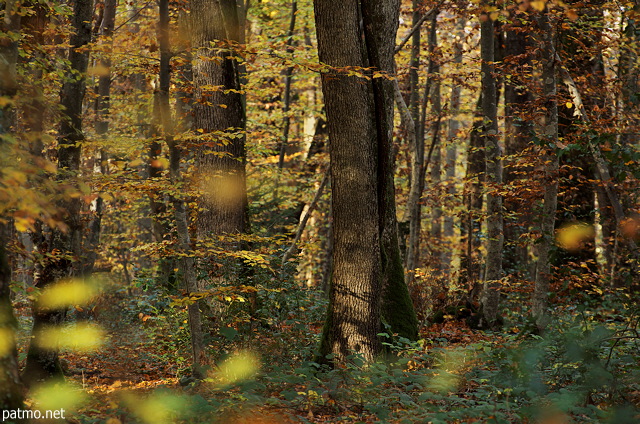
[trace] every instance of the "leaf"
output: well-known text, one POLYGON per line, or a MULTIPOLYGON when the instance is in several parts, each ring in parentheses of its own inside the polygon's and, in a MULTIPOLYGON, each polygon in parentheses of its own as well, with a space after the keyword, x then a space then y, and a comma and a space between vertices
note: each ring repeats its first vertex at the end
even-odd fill
POLYGON ((546 0, 535 0, 531 2, 531 5, 536 11, 541 12, 545 10, 546 4, 547 3, 546 0))
POLYGON ((228 341, 232 341, 237 335, 238 331, 232 327, 221 327, 219 331, 228 341))
POLYGON ((576 11, 573 9, 567 9, 565 12, 566 17, 572 21, 574 21, 578 19, 578 15, 576 11))

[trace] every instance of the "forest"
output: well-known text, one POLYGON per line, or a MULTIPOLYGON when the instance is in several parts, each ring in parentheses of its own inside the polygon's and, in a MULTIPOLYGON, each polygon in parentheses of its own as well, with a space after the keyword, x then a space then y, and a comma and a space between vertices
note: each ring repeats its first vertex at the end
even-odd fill
POLYGON ((640 2, 634 0, 9 0, 0 4, 0 422, 137 423, 597 423, 640 423, 640 2))

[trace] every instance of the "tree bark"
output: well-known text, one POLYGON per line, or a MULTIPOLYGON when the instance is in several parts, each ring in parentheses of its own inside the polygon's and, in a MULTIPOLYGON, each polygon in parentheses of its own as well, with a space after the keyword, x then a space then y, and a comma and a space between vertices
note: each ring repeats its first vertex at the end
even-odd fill
MULTIPOLYGON (((505 240, 503 267, 507 273, 529 277, 530 263, 527 245, 522 242, 521 235, 530 231, 532 216, 529 210, 529 198, 522 199, 520 189, 530 183, 521 175, 529 175, 533 170, 533 166, 523 165, 520 158, 527 150, 533 138, 533 123, 527 114, 530 113, 533 102, 533 96, 529 87, 532 79, 530 52, 533 48, 532 35, 528 29, 532 24, 528 17, 531 11, 521 12, 516 6, 509 10, 516 17, 505 29, 505 59, 503 65, 503 72, 510 77, 505 79, 505 144, 506 156, 504 172, 505 185, 511 185, 513 195, 505 196, 505 210, 513 212, 509 218, 505 218, 504 228, 505 240)), ((526 157, 528 162, 534 159, 526 157)))
MULTIPOLYGON (((70 68, 61 91, 62 119, 60 125, 58 144, 58 170, 56 178, 60 184, 76 187, 80 172, 81 145, 84 140, 82 125, 82 106, 86 87, 85 80, 89 57, 84 48, 91 40, 91 25, 93 9, 93 0, 77 0, 74 4, 74 13, 72 19, 74 31, 70 40, 71 47, 69 53, 70 68)), ((81 202, 79 198, 66 197, 58 202, 58 209, 66 212, 62 220, 66 229, 52 228, 44 248, 56 253, 55 258, 49 258, 35 283, 40 290, 63 278, 72 277, 80 272, 79 266, 82 262, 81 242, 82 238, 81 202)), ((57 351, 44 349, 38 346, 37 341, 30 344, 24 373, 26 382, 30 384, 39 381, 62 375, 57 351)), ((32 334, 38 334, 44 327, 61 324, 65 314, 65 310, 44 310, 34 304, 34 322, 32 334)))
MULTIPOLYGON (((162 124, 165 140, 169 148, 170 158, 170 178, 173 185, 181 184, 180 157, 180 148, 174 138, 174 128, 170 105, 170 64, 171 52, 169 34, 169 0, 160 0, 159 5, 160 17, 158 37, 160 48, 160 59, 159 90, 155 93, 154 100, 155 112, 162 124)), ((186 291, 190 293, 198 292, 195 261, 192 251, 190 235, 188 225, 188 216, 184 201, 176 196, 172 196, 178 241, 178 247, 181 252, 179 267, 186 291)), ((192 373, 194 377, 199 378, 203 377, 203 368, 205 363, 204 340, 199 302, 188 305, 188 319, 191 338, 192 360, 192 373)))
MULTIPOLYGON (((446 154, 445 170, 447 194, 446 198, 446 202, 453 205, 446 210, 452 211, 455 203, 456 189, 456 174, 457 156, 458 132, 460 129, 460 123, 458 116, 460 109, 462 85, 454 83, 451 89, 449 108, 449 112, 450 116, 448 120, 446 154)), ((458 243, 455 239, 455 215, 450 212, 444 216, 443 229, 443 233, 445 244, 442 254, 441 259, 442 266, 448 270, 448 275, 451 276, 453 271, 452 262, 454 251, 457 249, 458 243)), ((453 61, 458 67, 462 62, 463 57, 462 44, 466 19, 460 18, 456 25, 456 34, 454 34, 455 40, 453 45, 454 57, 453 61)))
MULTIPOLYGON (((24 409, 24 389, 20 377, 16 341, 17 321, 14 314, 11 299, 10 285, 11 279, 11 269, 9 264, 5 247, 9 244, 9 236, 6 225, 12 225, 10 220, 8 224, 0 224, 0 413, 6 410, 24 409)), ((0 97, 13 99, 17 91, 16 73, 17 53, 17 43, 12 42, 0 45, 0 97)), ((13 125, 14 111, 9 103, 0 109, 0 154, 4 155, 8 143, 5 137, 13 125)), ((5 35, 19 30, 20 22, 20 15, 12 8, 16 5, 12 2, 7 2, 4 6, 4 17, 0 24, 0 28, 5 35)))
POLYGON ((502 163, 499 142, 497 114, 497 87, 495 73, 494 59, 495 47, 494 24, 489 15, 481 15, 482 102, 483 128, 482 134, 484 141, 486 170, 485 175, 485 183, 487 187, 487 252, 482 299, 483 327, 493 327, 497 325, 500 293, 499 289, 502 276, 503 230, 502 197, 498 192, 502 183, 502 163))
POLYGON ((197 222, 198 241, 202 242, 213 235, 241 233, 247 229, 245 165, 245 114, 243 96, 241 92, 240 76, 233 45, 241 41, 241 33, 238 9, 235 0, 191 0, 192 48, 194 52, 193 65, 194 90, 195 94, 193 112, 195 129, 200 135, 196 155, 196 179, 202 194, 197 222))
POLYGON ((314 4, 320 60, 332 68, 321 76, 329 127, 334 238, 333 274, 330 289, 330 304, 320 347, 321 360, 331 352, 341 360, 351 353, 358 353, 370 361, 382 350, 377 335, 383 329, 381 319, 385 318, 392 331, 405 337, 417 335, 417 323, 406 288, 397 239, 391 146, 393 123, 393 70, 394 35, 398 24, 399 2, 392 0, 378 2, 349 0, 344 2, 316 0, 314 4), (344 73, 344 66, 364 68, 370 66, 387 75, 383 77, 369 80, 344 73))
MULTIPOLYGON (((104 73, 99 76, 98 82, 96 104, 96 135, 100 138, 105 139, 109 131, 110 98, 112 73, 111 75, 111 59, 109 55, 110 49, 113 45, 112 37, 114 28, 117 3, 117 0, 104 0, 104 5, 102 17, 102 21, 99 28, 99 35, 109 47, 104 53, 108 55, 100 61, 100 65, 105 69, 104 73)), ((95 262, 98 256, 97 252, 101 230, 101 226, 104 203, 102 198, 98 197, 95 201, 95 207, 92 213, 92 219, 89 225, 89 232, 85 242, 83 250, 87 253, 83 265, 83 274, 88 275, 92 273, 95 262)), ((107 154, 105 150, 101 148, 99 158, 101 172, 105 172, 105 164, 107 160, 107 154)))
POLYGON ((548 311, 548 297, 551 268, 550 254, 554 244, 555 213, 557 208, 558 188, 558 176, 559 162, 557 153, 558 137, 558 117, 555 50, 553 33, 547 9, 536 19, 541 32, 541 49, 542 75, 544 102, 541 122, 542 136, 544 142, 542 150, 542 161, 544 169, 544 197, 542 211, 540 218, 541 238, 536 245, 537 264, 533 297, 532 302, 532 315, 539 331, 543 332, 549 322, 548 311))

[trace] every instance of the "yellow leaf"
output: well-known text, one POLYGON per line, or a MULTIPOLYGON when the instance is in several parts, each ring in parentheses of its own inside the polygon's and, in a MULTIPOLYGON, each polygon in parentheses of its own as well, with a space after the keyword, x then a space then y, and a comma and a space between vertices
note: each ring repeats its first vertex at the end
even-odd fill
POLYGON ((34 219, 29 217, 15 217, 14 220, 14 225, 17 231, 20 232, 25 232, 33 229, 34 219))
POLYGON ((578 15, 576 11, 573 9, 567 9, 565 12, 566 16, 572 21, 574 21, 578 19, 578 15))
POLYGON ((540 12, 544 11, 546 6, 546 0, 535 0, 531 2, 531 6, 536 10, 540 12))

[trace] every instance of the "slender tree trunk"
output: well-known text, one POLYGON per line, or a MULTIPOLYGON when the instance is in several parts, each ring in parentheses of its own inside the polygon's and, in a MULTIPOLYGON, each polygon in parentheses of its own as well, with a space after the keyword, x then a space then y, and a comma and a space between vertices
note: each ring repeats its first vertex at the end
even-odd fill
MULTIPOLYGON (((112 73, 111 75, 111 60, 110 56, 106 56, 100 64, 106 71, 99 76, 98 82, 96 104, 96 133, 99 138, 106 138, 109 131, 110 98, 112 73)), ((97 251, 100 239, 102 216, 104 204, 102 197, 98 197, 95 201, 95 207, 92 219, 89 225, 89 232, 83 249, 86 253, 86 258, 83 265, 83 274, 87 275, 91 274, 96 260, 98 256, 97 251)), ((105 53, 108 55, 113 43, 111 39, 114 30, 117 0, 104 0, 104 5, 101 23, 99 29, 100 36, 109 47, 105 53)), ((104 164, 107 160, 107 154, 103 147, 100 151, 99 159, 101 172, 105 173, 105 168, 104 164)))
MULTIPOLYGON (((82 108, 86 86, 85 79, 89 59, 88 53, 84 48, 91 40, 91 25, 93 9, 93 0, 77 0, 74 4, 74 13, 72 19, 74 31, 70 41, 71 47, 69 53, 70 70, 63 85, 61 95, 61 103, 63 110, 58 142, 58 167, 57 180, 77 187, 77 180, 80 175, 81 146, 84 139, 82 127, 82 108)), ((41 290, 60 279, 74 276, 80 272, 79 266, 82 262, 81 242, 82 238, 81 212, 81 202, 79 198, 68 197, 60 200, 58 206, 61 211, 66 211, 63 219, 66 229, 52 228, 46 243, 49 252, 60 252, 57 257, 49 258, 36 282, 36 286, 41 290)), ((57 351, 39 347, 36 340, 29 345, 25 370, 25 379, 29 384, 62 375, 57 351)), ((43 328, 61 323, 65 314, 65 310, 42 310, 35 304, 34 309, 34 323, 32 333, 38 335, 43 328)))
MULTIPOLYGON (((532 79, 530 53, 533 47, 530 31, 524 30, 531 24, 528 12, 521 12, 515 7, 510 10, 516 18, 505 28, 505 59, 502 71, 510 77, 505 80, 505 140, 506 160, 504 176, 505 184, 511 186, 513 195, 504 197, 505 210, 512 212, 504 224, 505 240, 503 267, 508 274, 518 274, 526 278, 530 268, 528 248, 522 241, 521 235, 530 231, 532 216, 529 210, 529 199, 520 195, 522 186, 528 186, 528 181, 521 176, 534 172, 531 166, 522 165, 522 154, 527 151, 533 136, 533 123, 529 116, 533 101, 533 97, 529 87, 532 79)), ((534 158, 527 158, 528 163, 534 158)))
POLYGON ((483 200, 481 184, 484 178, 484 150, 482 146, 482 132, 483 118, 481 113, 482 93, 477 103, 467 151, 467 159, 466 180, 464 192, 464 203, 466 211, 466 215, 462 221, 462 236, 464 240, 464 245, 461 260, 461 267, 460 284, 469 289, 469 304, 476 302, 480 289, 479 283, 481 276, 479 263, 480 231, 481 227, 480 216, 482 212, 483 200))
MULTIPOLYGON (((16 342, 17 321, 14 314, 11 299, 10 285, 11 279, 11 269, 9 264, 5 247, 9 244, 9 233, 7 225, 11 225, 11 220, 8 224, 0 224, 0 413, 9 410, 24 409, 24 392, 22 382, 20 378, 16 342)), ((0 97, 12 99, 17 92, 16 69, 18 54, 16 41, 9 43, 3 43, 0 47, 0 97)), ((14 112, 10 103, 0 108, 0 154, 4 157, 8 144, 5 137, 13 125, 14 117, 14 112)), ((16 5, 7 1, 4 5, 4 16, 0 24, 0 28, 4 34, 16 33, 20 26, 20 17, 13 8, 16 5)))
POLYGON ((11 272, 10 267, 7 261, 5 246, 8 240, 4 231, 0 228, 0 343, 0 413, 6 410, 15 410, 24 408, 23 401, 24 397, 22 384, 19 373, 16 344, 16 331, 18 326, 13 311, 10 294, 10 276, 11 272))
MULTIPOLYGON (((431 30, 429 34, 429 50, 431 55, 430 64, 430 73, 433 77, 433 81, 432 92, 424 94, 431 96, 432 115, 435 119, 431 126, 431 133, 434 141, 431 146, 430 161, 431 165, 430 176, 430 180, 431 190, 435 192, 438 198, 433 207, 431 213, 431 222, 430 235, 431 239, 438 242, 438 255, 433 256, 432 268, 439 274, 442 269, 442 265, 439 261, 441 257, 442 247, 441 243, 442 239, 442 220, 443 214, 441 205, 442 159, 442 147, 440 141, 440 125, 442 112, 441 91, 440 76, 439 78, 440 68, 438 61, 434 56, 438 41, 436 27, 437 13, 432 16, 432 23, 431 30)), ((429 168, 425 165, 425 171, 429 168)))
MULTIPOLYGON (((403 118, 408 132, 409 141, 413 148, 410 191, 407 201, 407 212, 404 220, 409 222, 409 239, 407 245, 405 265, 407 271, 406 280, 408 285, 414 280, 414 271, 420 263, 420 245, 422 221, 422 204, 421 199, 424 191, 425 177, 427 166, 425 162, 425 133, 426 109, 429 98, 436 65, 434 55, 437 18, 438 12, 431 13, 431 26, 429 32, 429 53, 430 57, 424 94, 421 104, 418 87, 412 88, 411 100, 417 103, 409 108, 411 121, 407 117, 403 118), (415 129, 408 130, 408 125, 413 125, 415 129)), ((422 18, 414 16, 415 22, 421 22, 422 18)), ((402 115, 402 103, 397 102, 402 115)), ((419 30, 415 30, 413 37, 419 34, 419 30)), ((415 48, 413 43, 412 52, 415 48)))
POLYGON ((621 141, 627 145, 632 145, 638 142, 640 130, 640 100, 637 93, 640 92, 640 70, 637 65, 639 56, 638 47, 640 40, 640 29, 637 24, 637 14, 640 13, 640 4, 636 1, 633 8, 634 15, 627 18, 623 39, 624 43, 620 56, 619 65, 619 77, 622 82, 621 99, 623 116, 628 117, 629 121, 627 125, 627 129, 621 137, 621 141))
MULTIPOLYGON (((445 201, 451 205, 447 210, 452 211, 455 204, 456 190, 456 175, 457 155, 458 133, 460 129, 460 123, 458 116, 460 109, 462 85, 454 83, 451 92, 449 106, 450 117, 448 123, 446 153, 445 171, 447 195, 445 201)), ((442 252, 441 261, 443 268, 448 270, 448 275, 451 276, 453 271, 452 260, 454 252, 458 245, 457 240, 455 240, 455 215, 450 212, 445 215, 443 225, 443 235, 446 243, 442 252)), ((464 35, 464 26, 467 19, 460 18, 456 25, 456 29, 455 40, 453 45, 454 57, 454 62, 458 67, 462 62, 462 42, 464 35)))
MULTIPOLYGON (((294 68, 291 66, 285 70, 285 78, 283 102, 283 113, 284 117, 283 124, 283 132, 279 155, 278 168, 282 169, 284 165, 285 155, 289 140, 290 122, 289 112, 291 100, 291 90, 292 76, 294 68)), ((290 23, 287 35, 286 47, 288 54, 293 55, 294 50, 292 45, 297 13, 297 1, 293 0, 291 3, 290 23)))
POLYGON ((542 72, 541 76, 544 92, 543 115, 541 128, 545 146, 542 153, 542 162, 544 169, 544 198, 540 220, 541 238, 536 245, 537 262, 534 291, 532 302, 532 313, 539 331, 544 331, 549 321, 548 312, 548 297, 551 268, 550 254, 554 245, 555 216, 557 207, 558 189, 558 172, 559 164, 557 152, 558 136, 558 116, 557 93, 554 38, 547 9, 537 19, 538 25, 541 31, 541 52, 542 72))
POLYGON ((502 276, 503 232, 502 197, 499 192, 502 181, 502 164, 498 133, 497 110, 497 90, 494 61, 495 46, 494 24, 489 15, 481 15, 482 100, 483 132, 486 165, 485 182, 488 190, 487 197, 487 251, 482 300, 483 326, 492 327, 497 324, 500 293, 499 289, 502 276))
MULTIPOLYGON (((174 185, 181 183, 180 160, 180 148, 173 137, 174 129, 170 106, 170 61, 171 55, 169 33, 169 0, 160 0, 159 4, 160 14, 159 32, 158 36, 160 47, 160 77, 159 89, 156 93, 154 105, 163 127, 165 140, 169 148, 170 154, 170 178, 174 185)), ((178 246, 182 254, 179 261, 179 268, 186 290, 191 293, 198 291, 196 274, 195 260, 191 252, 191 242, 188 224, 188 216, 184 201, 173 195, 174 216, 176 223, 176 230, 178 237, 178 246)), ((197 301, 188 306, 189 325, 191 336, 192 360, 192 374, 197 378, 202 377, 205 358, 203 334, 200 309, 197 301)))

